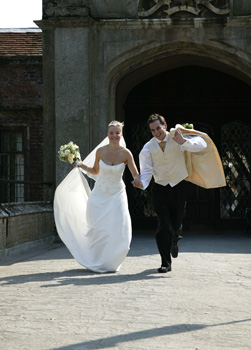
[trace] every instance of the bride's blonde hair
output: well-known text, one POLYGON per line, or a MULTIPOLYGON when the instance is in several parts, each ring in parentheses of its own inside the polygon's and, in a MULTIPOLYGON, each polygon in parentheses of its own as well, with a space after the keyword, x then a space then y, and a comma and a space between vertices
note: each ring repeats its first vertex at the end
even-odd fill
POLYGON ((125 123, 121 122, 114 120, 115 121, 111 121, 108 125, 108 129, 113 126, 121 127, 120 128, 122 132, 123 130, 123 128, 124 124, 125 123))

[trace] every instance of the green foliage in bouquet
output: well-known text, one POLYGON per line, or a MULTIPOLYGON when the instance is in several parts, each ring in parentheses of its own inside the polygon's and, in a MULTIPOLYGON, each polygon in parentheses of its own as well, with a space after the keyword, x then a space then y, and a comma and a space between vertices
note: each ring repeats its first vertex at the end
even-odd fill
POLYGON ((187 129, 194 129, 194 128, 193 124, 187 123, 182 124, 183 127, 187 129))

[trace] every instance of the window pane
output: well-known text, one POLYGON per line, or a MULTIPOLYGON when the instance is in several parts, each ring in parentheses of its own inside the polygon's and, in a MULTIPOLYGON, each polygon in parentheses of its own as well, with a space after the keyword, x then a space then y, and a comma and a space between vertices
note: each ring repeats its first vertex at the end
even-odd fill
POLYGON ((1 136, 1 152, 9 152, 10 149, 9 144, 10 134, 6 132, 4 133, 2 133, 1 136))
MULTIPOLYGON (((15 157, 15 180, 19 181, 23 181, 24 179, 24 156, 21 154, 17 154, 15 157)), ((24 199, 24 184, 15 184, 15 201, 18 202, 23 201, 24 199)))
POLYGON ((23 134, 20 133, 16 134, 16 151, 22 152, 23 150, 23 144, 22 135, 23 134))

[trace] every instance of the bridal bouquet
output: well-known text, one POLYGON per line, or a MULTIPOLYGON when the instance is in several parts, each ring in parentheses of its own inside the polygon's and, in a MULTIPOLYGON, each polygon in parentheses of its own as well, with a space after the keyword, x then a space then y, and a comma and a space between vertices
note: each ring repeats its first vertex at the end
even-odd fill
POLYGON ((71 141, 67 144, 61 146, 59 151, 58 152, 58 156, 61 161, 72 164, 72 163, 77 162, 81 162, 81 158, 79 150, 79 147, 71 141))

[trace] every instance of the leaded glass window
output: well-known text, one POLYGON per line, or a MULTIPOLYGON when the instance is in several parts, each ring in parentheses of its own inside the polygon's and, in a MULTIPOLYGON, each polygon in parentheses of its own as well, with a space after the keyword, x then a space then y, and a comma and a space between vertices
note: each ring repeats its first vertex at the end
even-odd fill
POLYGON ((227 186, 221 189, 221 218, 225 219, 227 218, 244 219, 246 208, 251 206, 250 200, 251 196, 250 186, 251 180, 250 168, 251 166, 251 129, 249 125, 235 121, 237 122, 232 122, 222 127, 221 137, 222 141, 222 160, 226 178, 227 186))
POLYGON ((0 183, 0 191, 1 203, 16 202, 24 202, 24 184, 17 182, 24 181, 24 159, 23 134, 22 132, 8 131, 0 131, 0 179, 2 180, 0 183))

